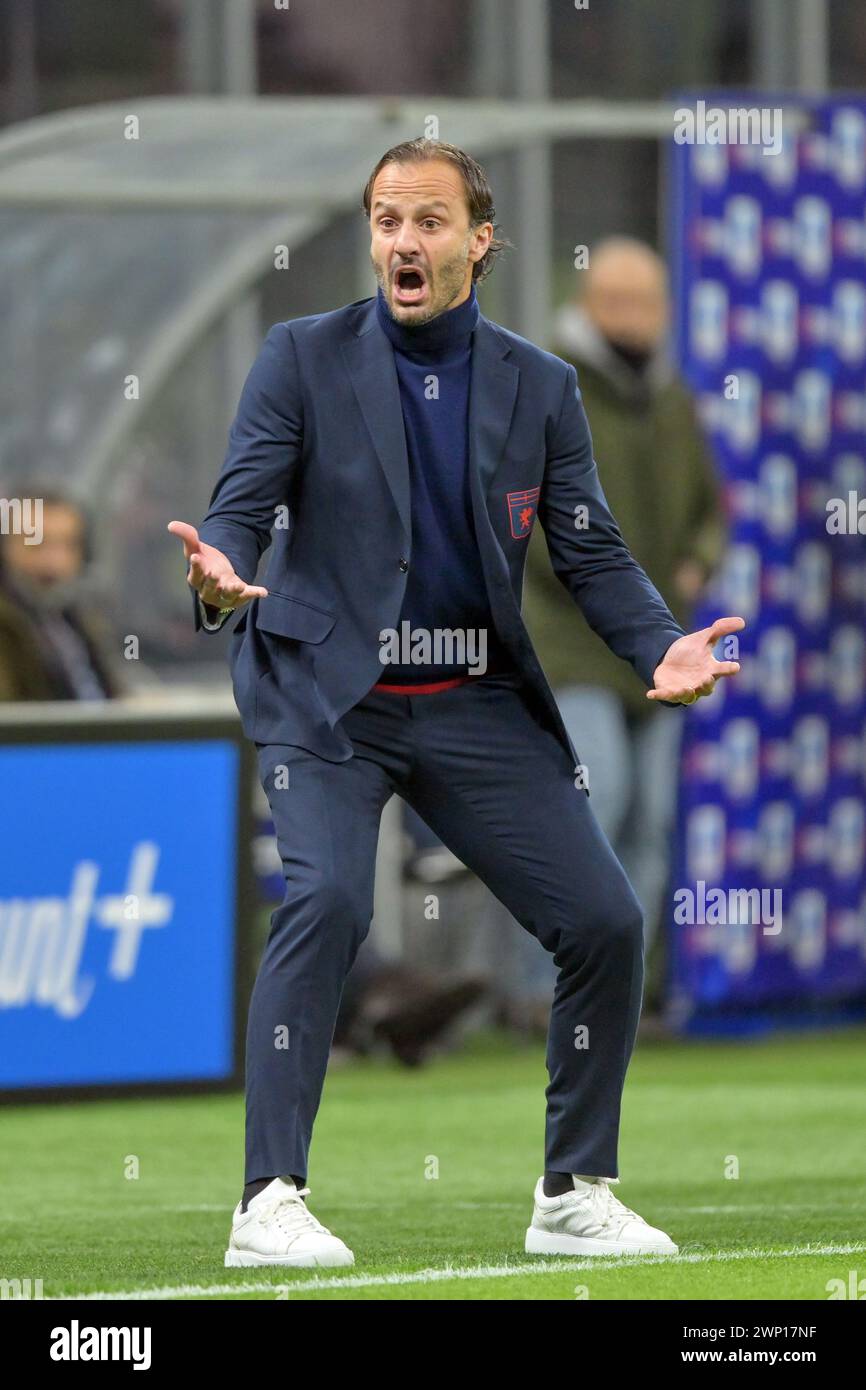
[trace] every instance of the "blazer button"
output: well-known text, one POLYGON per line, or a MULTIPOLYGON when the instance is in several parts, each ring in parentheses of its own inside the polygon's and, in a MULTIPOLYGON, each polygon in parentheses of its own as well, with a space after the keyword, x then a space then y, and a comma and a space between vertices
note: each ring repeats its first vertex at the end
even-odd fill
POLYGON ((409 568, 409 562, 405 557, 401 557, 399 563, 399 569, 401 573, 406 573, 409 568))

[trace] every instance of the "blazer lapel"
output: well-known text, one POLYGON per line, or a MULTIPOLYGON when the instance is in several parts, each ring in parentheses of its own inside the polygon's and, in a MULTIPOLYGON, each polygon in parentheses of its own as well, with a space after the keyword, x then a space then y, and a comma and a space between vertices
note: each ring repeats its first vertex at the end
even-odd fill
POLYGON ((474 336, 469 416, 469 443, 470 465, 480 483, 481 497, 486 498, 502 458, 510 431, 519 378, 519 369, 506 360, 510 349, 483 314, 479 319, 474 336))
POLYGON ((355 337, 341 348, 360 407, 396 505, 408 541, 411 537, 411 512, 408 458, 399 386, 391 344, 376 322, 374 298, 366 308, 355 337))

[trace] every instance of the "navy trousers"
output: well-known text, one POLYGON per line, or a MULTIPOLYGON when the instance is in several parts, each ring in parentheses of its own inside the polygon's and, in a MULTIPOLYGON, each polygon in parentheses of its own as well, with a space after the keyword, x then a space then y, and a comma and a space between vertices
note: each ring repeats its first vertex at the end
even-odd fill
POLYGON ((644 976, 643 911, 576 778, 567 752, 538 712, 519 675, 485 675, 450 690, 413 696, 372 691, 342 721, 355 750, 352 759, 337 764, 290 745, 257 745, 261 778, 271 806, 286 883, 286 898, 274 913, 249 1008, 246 1060, 246 1182, 283 1173, 304 1177, 343 985, 372 919, 375 859, 382 808, 397 791, 553 957, 557 973, 548 1037, 545 1165, 548 1170, 615 1177, 622 1091, 640 1014, 644 976))

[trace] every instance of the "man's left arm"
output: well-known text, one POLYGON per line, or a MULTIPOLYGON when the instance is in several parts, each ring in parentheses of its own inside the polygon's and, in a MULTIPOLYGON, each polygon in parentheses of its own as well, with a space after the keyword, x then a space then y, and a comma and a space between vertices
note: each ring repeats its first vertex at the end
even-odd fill
POLYGON ((560 414, 548 439, 547 466, 538 509, 554 571, 592 627, 616 655, 628 661, 647 687, 653 687, 653 674, 668 648, 684 633, 654 585, 630 553, 604 496, 592 451, 592 441, 573 366, 569 363, 560 414))
POLYGON ((745 626, 741 618, 720 619, 712 628, 686 635, 655 587, 630 553, 604 496, 592 452, 592 440, 573 365, 568 364, 560 413, 548 436, 546 473, 537 508, 554 570, 592 627, 616 655, 628 661, 648 689, 648 697, 667 703, 690 703, 701 695, 710 693, 718 676, 733 674, 739 669, 737 662, 717 662, 712 656, 712 645, 723 635, 745 626))

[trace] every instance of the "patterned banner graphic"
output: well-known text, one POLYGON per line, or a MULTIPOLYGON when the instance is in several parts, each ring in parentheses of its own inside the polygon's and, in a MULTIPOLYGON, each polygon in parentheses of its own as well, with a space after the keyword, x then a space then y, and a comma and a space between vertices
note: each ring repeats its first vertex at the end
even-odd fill
MULTIPOLYGON (((732 535, 727 562, 696 616, 696 627, 728 613, 748 621, 739 638, 740 673, 687 715, 669 918, 671 1016, 687 1032, 747 1029, 860 1015, 866 995, 866 877, 864 873, 864 794, 866 790, 866 175, 866 105, 848 100, 798 107, 806 118, 799 133, 787 129, 775 153, 758 143, 673 145, 673 259, 681 366, 696 394, 723 480, 732 535)), ((730 93, 716 104, 731 107, 730 93)))

